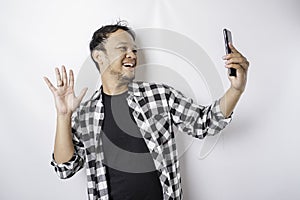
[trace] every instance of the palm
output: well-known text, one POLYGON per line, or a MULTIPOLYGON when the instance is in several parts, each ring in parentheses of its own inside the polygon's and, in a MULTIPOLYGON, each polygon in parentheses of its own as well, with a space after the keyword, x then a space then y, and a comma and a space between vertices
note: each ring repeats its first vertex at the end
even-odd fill
POLYGON ((66 72, 64 65, 61 70, 62 70, 62 77, 61 75, 58 68, 56 68, 57 88, 54 87, 50 81, 46 77, 44 78, 48 86, 52 92, 54 96, 56 109, 58 114, 71 114, 79 105, 81 101, 87 90, 87 89, 82 90, 80 95, 77 98, 74 93, 74 87, 73 89, 74 83, 74 78, 72 70, 70 70, 69 77, 69 81, 66 72))
POLYGON ((56 108, 59 113, 65 113, 72 112, 77 108, 79 103, 77 98, 75 97, 74 92, 72 89, 73 88, 68 87, 68 88, 64 89, 66 88, 60 89, 59 87, 54 93, 55 102, 56 108))

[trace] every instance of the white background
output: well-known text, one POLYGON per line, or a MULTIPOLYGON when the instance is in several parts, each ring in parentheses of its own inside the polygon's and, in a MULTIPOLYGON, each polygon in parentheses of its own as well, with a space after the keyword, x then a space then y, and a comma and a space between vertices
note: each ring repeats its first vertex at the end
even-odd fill
POLYGON ((222 58, 224 52, 222 30, 225 26, 232 31, 235 45, 248 59, 251 63, 247 88, 234 113, 233 122, 224 130, 220 141, 212 153, 205 160, 198 160, 200 141, 195 141, 181 159, 184 193, 185 200, 225 200, 240 199, 247 200, 286 199, 293 200, 300 199, 300 147, 299 122, 300 100, 299 80, 300 68, 299 64, 300 46, 300 3, 296 0, 246 0, 230 0, 222 1, 200 0, 161 0, 143 1, 139 0, 81 1, 32 1, 0 0, 0 67, 1 114, 0 115, 1 130, 0 200, 66 199, 81 200, 87 198, 85 172, 83 170, 71 179, 60 181, 49 164, 53 147, 55 124, 55 113, 53 97, 41 77, 47 76, 54 81, 54 67, 64 64, 78 73, 82 64, 89 55, 88 44, 93 32, 102 25, 114 22, 119 18, 127 20, 133 28, 165 28, 185 35, 200 45, 213 61, 226 88, 229 86, 222 58))

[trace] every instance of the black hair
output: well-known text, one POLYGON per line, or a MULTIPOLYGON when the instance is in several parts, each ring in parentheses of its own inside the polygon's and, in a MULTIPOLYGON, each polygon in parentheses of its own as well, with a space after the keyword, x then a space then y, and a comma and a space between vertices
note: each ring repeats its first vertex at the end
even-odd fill
POLYGON ((105 51, 104 42, 109 36, 112 33, 118 30, 119 29, 121 29, 129 33, 135 41, 135 34, 133 30, 129 27, 127 26, 127 22, 123 20, 121 21, 117 21, 117 23, 115 24, 102 26, 101 28, 94 32, 92 39, 89 46, 91 52, 96 49, 96 50, 100 50, 105 51))

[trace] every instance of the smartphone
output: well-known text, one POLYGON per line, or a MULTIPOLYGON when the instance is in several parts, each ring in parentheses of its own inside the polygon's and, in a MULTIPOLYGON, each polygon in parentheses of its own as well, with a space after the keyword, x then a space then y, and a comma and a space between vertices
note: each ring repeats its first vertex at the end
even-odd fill
MULTIPOLYGON (((226 54, 228 54, 232 53, 231 48, 230 50, 229 43, 233 44, 232 43, 232 36, 231 32, 227 29, 223 29, 223 32, 225 44, 225 50, 226 54)), ((229 68, 229 76, 236 76, 236 69, 232 68, 229 68)))

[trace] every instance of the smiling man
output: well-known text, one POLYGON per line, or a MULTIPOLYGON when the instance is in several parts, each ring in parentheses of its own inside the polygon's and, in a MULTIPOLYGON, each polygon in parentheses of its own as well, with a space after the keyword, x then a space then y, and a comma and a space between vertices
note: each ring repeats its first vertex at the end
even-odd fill
POLYGON ((77 98, 74 93, 74 76, 71 69, 68 77, 64 65, 60 70, 56 68, 57 87, 54 87, 48 78, 44 78, 54 96, 57 113, 57 125, 52 165, 60 178, 69 178, 85 165, 88 184, 88 199, 115 200, 167 200, 172 199, 179 200, 183 199, 179 162, 173 129, 175 126, 180 130, 196 138, 203 138, 208 135, 214 135, 220 132, 231 120, 231 114, 237 102, 244 91, 247 79, 248 61, 231 45, 232 53, 225 56, 226 68, 235 68, 237 72, 237 77, 229 77, 231 85, 222 98, 218 99, 208 106, 198 105, 178 91, 167 85, 134 81, 137 64, 137 49, 134 32, 125 25, 117 24, 104 26, 95 32, 90 43, 91 56, 101 76, 102 85, 87 102, 81 103, 87 89, 83 89, 77 98))

